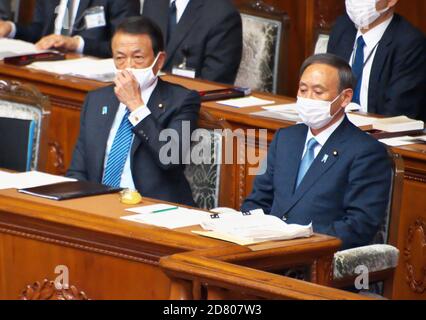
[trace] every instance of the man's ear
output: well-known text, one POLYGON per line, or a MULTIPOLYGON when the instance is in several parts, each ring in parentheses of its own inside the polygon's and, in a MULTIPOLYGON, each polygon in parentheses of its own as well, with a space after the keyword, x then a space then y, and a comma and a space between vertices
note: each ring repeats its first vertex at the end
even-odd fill
POLYGON ((347 105, 352 102, 353 96, 354 93, 352 89, 345 89, 342 93, 341 98, 342 103, 341 104, 342 108, 346 108, 347 105))
POLYGON ((394 8, 397 4, 399 0, 388 0, 388 7, 390 8, 394 8))
POLYGON ((157 73, 162 70, 163 67, 165 63, 167 57, 165 52, 163 51, 158 53, 158 59, 155 68, 156 68, 155 72, 157 73))

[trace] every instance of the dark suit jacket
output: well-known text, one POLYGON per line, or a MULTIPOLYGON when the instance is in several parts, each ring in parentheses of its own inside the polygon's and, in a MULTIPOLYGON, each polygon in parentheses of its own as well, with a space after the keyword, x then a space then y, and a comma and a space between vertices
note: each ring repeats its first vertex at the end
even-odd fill
MULTIPOLYGON (((401 16, 395 14, 378 47, 374 60, 369 83, 368 104, 368 112, 391 116, 406 115, 412 118, 426 120, 426 39, 423 33, 415 28, 401 16)), ((338 19, 332 31, 327 52, 335 54, 349 61, 353 50, 357 31, 353 23, 348 16, 344 15, 338 19)))
POLYGON ((11 15, 11 0, 0 0, 0 19, 5 20, 12 18, 11 15))
MULTIPOLYGON (((78 11, 76 17, 74 28, 82 31, 74 31, 72 35, 79 35, 85 40, 84 54, 102 57, 111 57, 111 46, 110 41, 118 24, 127 17, 134 16, 139 14, 140 6, 139 0, 80 0, 78 11), (85 29, 84 11, 95 6, 103 6, 105 12, 106 26, 88 29, 85 29)), ((16 38, 31 42, 36 42, 44 36, 54 33, 54 25, 56 17, 55 9, 59 4, 61 0, 37 0, 34 11, 33 20, 29 26, 17 25, 17 31, 16 38)))
POLYGON ((336 236, 342 240, 344 249, 366 245, 370 243, 383 221, 387 208, 391 179, 391 166, 385 146, 361 131, 345 119, 332 135, 322 149, 296 191, 295 186, 307 134, 308 127, 302 124, 279 130, 269 148, 267 159, 267 169, 265 173, 256 177, 253 190, 242 206, 243 211, 261 208, 268 214, 287 218, 287 222, 306 225, 312 222, 315 232, 336 236), (327 161, 323 161, 325 155, 329 155, 327 161))
MULTIPOLYGON (((183 50, 187 50, 187 67, 197 70, 195 77, 223 83, 233 84, 239 68, 242 54, 242 23, 240 14, 229 0, 190 0, 188 5, 166 49, 168 57, 163 70, 170 73, 172 68, 182 63, 184 58, 183 50)), ((156 22, 160 26, 166 42, 168 25, 169 0, 145 0, 142 14, 156 22)))
MULTIPOLYGON (((200 99, 198 93, 170 83, 159 80, 157 86, 153 92, 147 105, 151 112, 149 116, 143 120, 133 129, 135 136, 131 150, 131 169, 135 187, 144 196, 162 200, 190 205, 194 205, 190 187, 184 175, 184 164, 165 164, 160 161, 160 151, 164 145, 180 145, 180 150, 184 155, 189 149, 189 143, 182 145, 183 135, 182 123, 186 121, 192 126, 187 129, 193 130, 197 123, 200 104, 200 99), (166 128, 174 130, 179 134, 170 141, 160 141, 160 132, 166 128)), ((89 93, 86 99, 82 112, 80 134, 75 149, 71 165, 66 175, 82 180, 102 182, 106 146, 109 134, 120 102, 116 97, 112 85, 89 93), (103 106, 108 106, 108 115, 102 115, 103 106)))

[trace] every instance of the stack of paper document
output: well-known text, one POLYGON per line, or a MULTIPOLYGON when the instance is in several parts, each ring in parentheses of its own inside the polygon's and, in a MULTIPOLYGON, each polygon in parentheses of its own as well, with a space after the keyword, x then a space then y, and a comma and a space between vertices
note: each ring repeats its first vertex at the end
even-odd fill
POLYGON ((385 118, 376 120, 373 124, 373 129, 380 130, 388 132, 400 132, 420 130, 424 130, 424 123, 423 121, 411 119, 405 116, 397 116, 399 117, 385 118))
POLYGON ((360 115, 352 113, 347 113, 347 116, 350 122, 352 122, 355 126, 359 127, 372 126, 378 118, 374 117, 360 115))
POLYGON ((29 68, 63 75, 67 75, 107 82, 113 81, 116 75, 116 70, 113 59, 98 59, 85 57, 85 58, 74 59, 59 61, 37 62, 33 63, 28 66, 29 68))
POLYGON ((254 210, 247 214, 226 214, 214 219, 210 218, 203 221, 200 225, 208 232, 198 231, 192 231, 198 234, 236 243, 241 245, 245 245, 274 240, 285 240, 304 237, 309 237, 313 235, 312 224, 305 226, 288 224, 276 216, 270 215, 265 215, 262 210, 254 210))
POLYGON ((297 122, 301 122, 301 118, 299 116, 297 109, 297 104, 283 104, 281 105, 277 105, 265 107, 262 108, 268 112, 272 113, 284 120, 294 121, 297 122))
POLYGON ((19 40, 5 38, 1 38, 0 41, 0 60, 9 57, 26 54, 33 54, 42 52, 44 52, 36 49, 34 44, 32 43, 27 42, 19 40))
POLYGON ((397 137, 384 139, 378 140, 381 142, 389 146, 395 147, 407 145, 417 144, 421 144, 426 143, 426 136, 417 136, 413 137, 409 136, 403 136, 401 137, 397 137))
POLYGON ((63 182, 76 181, 75 179, 67 178, 66 177, 53 175, 35 171, 30 171, 32 172, 16 173, 0 172, 0 189, 21 189, 30 188, 52 184, 63 182))
POLYGON ((275 102, 273 101, 261 99, 253 96, 248 96, 250 97, 236 98, 219 101, 216 103, 232 107, 239 108, 243 108, 257 106, 261 106, 265 105, 274 104, 275 102))
POLYGON ((121 219, 146 224, 153 225, 170 229, 180 228, 190 226, 199 225, 204 219, 210 218, 210 214, 207 212, 189 209, 166 204, 157 204, 127 209, 126 210, 137 214, 121 217, 121 219))

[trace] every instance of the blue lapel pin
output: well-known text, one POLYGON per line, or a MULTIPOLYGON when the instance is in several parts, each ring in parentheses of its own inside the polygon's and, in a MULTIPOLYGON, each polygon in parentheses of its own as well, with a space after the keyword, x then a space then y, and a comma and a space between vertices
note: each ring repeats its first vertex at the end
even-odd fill
POLYGON ((104 106, 102 109, 102 115, 107 115, 108 111, 108 106, 104 106))
POLYGON ((321 162, 325 164, 327 161, 329 157, 329 155, 327 154, 326 153, 321 161, 321 162))

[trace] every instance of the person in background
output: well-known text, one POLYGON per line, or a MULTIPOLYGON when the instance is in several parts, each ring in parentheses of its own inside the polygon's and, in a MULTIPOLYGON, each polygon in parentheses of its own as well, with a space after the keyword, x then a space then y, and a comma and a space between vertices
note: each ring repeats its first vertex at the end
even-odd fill
POLYGON ((406 115, 408 117, 426 121, 426 39, 424 34, 414 27, 401 16, 395 13, 395 7, 399 0, 346 0, 346 8, 347 14, 339 18, 333 28, 328 46, 328 52, 340 56, 349 62, 357 79, 357 83, 354 94, 354 102, 360 104, 361 111, 390 116, 406 115))
POLYGON ((241 211, 245 212, 256 209, 263 209, 265 213, 277 216, 290 224, 312 225, 315 232, 337 237, 342 240, 342 249, 348 249, 369 244, 384 220, 388 204, 391 181, 391 164, 385 146, 350 123, 345 114, 345 107, 352 101, 354 80, 350 66, 339 57, 328 54, 309 57, 301 67, 297 105, 298 111, 304 123, 278 130, 268 150, 265 173, 256 177, 253 190, 241 207, 241 211))
POLYGON ((230 0, 145 0, 142 15, 156 21, 162 30, 166 40, 166 52, 168 56, 164 66, 164 71, 173 73, 177 70, 183 72, 188 76, 229 84, 234 83, 242 57, 242 22, 240 14, 230 0))
POLYGON ((11 19, 11 0, 0 0, 0 19, 3 20, 7 20, 11 19))
POLYGON ((139 0, 37 0, 35 4, 35 8, 32 22, 28 25, 15 24, 10 21, 0 21, 0 37, 9 37, 36 43, 37 48, 42 50, 51 49, 58 49, 70 52, 74 52, 101 57, 111 57, 111 45, 110 41, 117 25, 125 18, 139 14, 140 4, 139 0))

